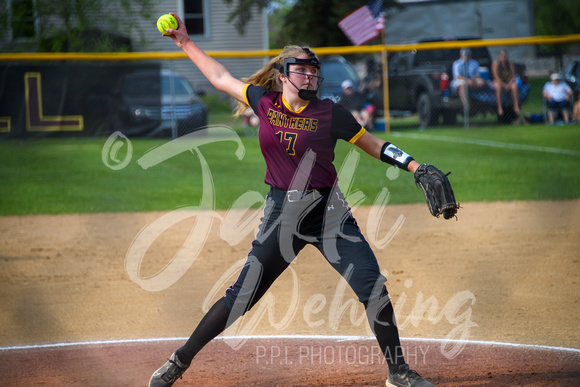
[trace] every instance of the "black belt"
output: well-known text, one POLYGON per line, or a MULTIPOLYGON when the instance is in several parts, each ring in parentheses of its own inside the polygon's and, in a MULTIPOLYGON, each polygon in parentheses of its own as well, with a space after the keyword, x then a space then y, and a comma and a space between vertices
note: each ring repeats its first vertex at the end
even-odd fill
POLYGON ((303 191, 297 190, 282 190, 272 187, 271 189, 277 197, 284 196, 288 202, 309 201, 313 201, 321 197, 330 195, 332 188, 328 188, 312 189, 303 191))

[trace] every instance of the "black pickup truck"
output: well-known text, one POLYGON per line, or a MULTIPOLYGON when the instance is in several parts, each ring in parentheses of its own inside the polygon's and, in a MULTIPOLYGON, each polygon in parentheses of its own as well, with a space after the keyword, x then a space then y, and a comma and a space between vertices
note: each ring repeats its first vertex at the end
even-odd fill
MULTIPOLYGON (((456 123, 458 116, 463 114, 463 106, 458 95, 451 90, 452 70, 452 63, 460 57, 459 49, 437 49, 433 50, 415 50, 403 52, 394 52, 388 57, 389 106, 391 111, 409 111, 418 114, 420 126, 425 127, 438 125, 440 116, 444 124, 450 125, 456 123)), ((469 92, 469 116, 483 113, 498 114, 494 90, 490 86, 483 89, 469 92)), ((479 62, 482 76, 489 81, 491 69, 492 59, 487 47, 474 47, 472 51, 472 58, 479 62)), ((525 102, 529 93, 527 71, 525 65, 514 62, 519 87, 520 105, 525 102)), ((510 96, 505 93, 502 99, 505 114, 497 119, 501 122, 515 118, 513 111, 513 103, 510 96)), ((448 41, 450 39, 436 38, 431 38, 419 41, 426 42, 448 41)), ((457 40, 473 40, 478 39, 471 37, 454 39, 457 40)))

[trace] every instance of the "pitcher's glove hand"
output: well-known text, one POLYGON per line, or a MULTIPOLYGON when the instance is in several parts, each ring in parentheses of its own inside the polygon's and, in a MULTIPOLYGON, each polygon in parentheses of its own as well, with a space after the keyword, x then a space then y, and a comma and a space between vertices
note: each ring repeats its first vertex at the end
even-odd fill
POLYGON ((424 163, 420 165, 414 174, 416 184, 422 189, 430 211, 433 216, 438 217, 442 214, 445 219, 449 219, 455 216, 460 206, 456 203, 454 193, 450 183, 447 177, 451 172, 445 174, 441 171, 432 165, 424 163))

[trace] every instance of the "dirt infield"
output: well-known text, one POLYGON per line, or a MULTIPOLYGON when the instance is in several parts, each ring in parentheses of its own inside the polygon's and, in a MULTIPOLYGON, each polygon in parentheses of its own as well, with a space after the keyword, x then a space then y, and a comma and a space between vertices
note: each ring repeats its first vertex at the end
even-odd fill
MULTIPOLYGON (((199 214, 185 214, 174 226, 159 234, 143 253, 138 272, 130 261, 126 271, 126 259, 164 213, 0 217, 0 327, 0 372, 6 385, 144 386, 152 373, 182 341, 172 339, 187 337, 205 312, 233 279, 249 248, 256 222, 236 231, 230 222, 249 214, 215 213, 206 239, 199 214), (197 259, 178 269, 183 275, 165 290, 147 291, 129 278, 136 275, 144 288, 156 282, 154 277, 180 249, 197 259), (54 343, 93 343, 71 346, 54 343)), ((431 218, 425 205, 389 206, 377 227, 378 208, 359 208, 354 211, 363 232, 367 236, 386 275, 409 364, 438 385, 543 386, 580 386, 580 336, 577 332, 580 321, 580 200, 559 202, 464 203, 458 222, 431 218)), ((384 385, 386 369, 369 334, 363 310, 341 279, 315 250, 307 248, 281 277, 261 303, 239 324, 224 334, 229 338, 214 341, 201 352, 179 385, 384 385), (247 335, 261 337, 242 340, 247 335)))
MULTIPOLYGON (((226 340, 216 340, 199 354, 195 362, 197 368, 191 368, 175 386, 384 386, 386 367, 373 340, 364 339, 356 340, 304 339, 299 337, 294 339, 251 339, 238 350, 233 350, 226 340)), ((460 356, 451 360, 442 355, 439 350, 440 343, 427 340, 418 342, 411 339, 401 342, 408 354, 407 359, 411 366, 418 369, 436 385, 451 386, 577 386, 580 375, 578 368, 580 354, 533 347, 517 347, 472 343, 466 344, 460 356)), ((2 373, 8 376, 9 386, 57 385, 62 386, 146 386, 151 372, 159 366, 160 354, 169 354, 174 350, 175 342, 155 342, 151 343, 110 343, 59 348, 11 351, 9 361, 18 366, 2 373), (129 357, 139 361, 121 361, 129 357)))

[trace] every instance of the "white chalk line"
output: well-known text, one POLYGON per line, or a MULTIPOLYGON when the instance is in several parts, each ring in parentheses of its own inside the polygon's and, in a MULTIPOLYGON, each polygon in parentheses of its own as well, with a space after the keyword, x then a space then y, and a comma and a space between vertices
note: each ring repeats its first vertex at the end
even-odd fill
POLYGON ((397 137, 404 137, 416 139, 429 140, 448 142, 468 144, 500 148, 551 153, 580 157, 580 151, 557 148, 549 147, 535 146, 522 144, 506 143, 488 140, 474 139, 443 136, 439 136, 424 134, 409 133, 395 132, 391 132, 390 135, 397 137))
MULTIPOLYGON (((79 347, 86 346, 147 343, 178 341, 186 341, 189 337, 178 337, 176 338, 154 338, 132 339, 103 340, 80 342, 49 343, 45 344, 27 345, 0 347, 0 351, 27 350, 50 349, 68 347, 79 347)), ((424 338, 409 338, 401 337, 401 341, 420 342, 451 343, 473 344, 475 345, 490 346, 511 347, 521 349, 529 349, 559 351, 580 354, 580 349, 552 346, 510 343, 491 341, 466 340, 448 339, 424 338)), ((242 340, 273 339, 280 340, 284 339, 301 340, 324 340, 340 342, 345 341, 375 341, 376 338, 369 336, 336 336, 314 335, 258 335, 254 336, 218 336, 215 340, 242 340)))

